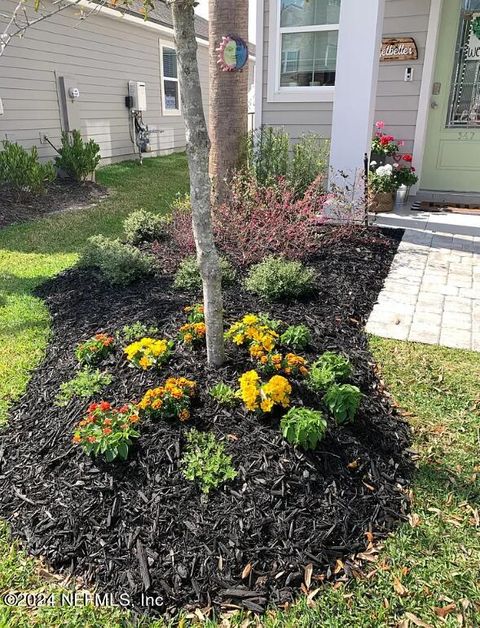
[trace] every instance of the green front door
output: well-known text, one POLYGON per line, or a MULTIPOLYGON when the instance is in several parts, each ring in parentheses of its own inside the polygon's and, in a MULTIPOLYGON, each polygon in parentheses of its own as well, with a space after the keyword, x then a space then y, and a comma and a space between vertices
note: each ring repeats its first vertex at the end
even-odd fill
POLYGON ((427 190, 454 191, 466 193, 473 192, 480 193, 480 0, 444 0, 437 52, 425 155, 420 188, 427 190))

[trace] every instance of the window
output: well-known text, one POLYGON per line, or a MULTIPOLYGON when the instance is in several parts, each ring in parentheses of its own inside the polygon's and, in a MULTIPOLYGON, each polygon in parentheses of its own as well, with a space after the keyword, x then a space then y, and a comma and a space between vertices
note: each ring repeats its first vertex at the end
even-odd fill
POLYGON ((447 127, 480 128, 480 0, 464 0, 461 16, 459 32, 456 50, 456 60, 452 84, 449 110, 448 114, 447 127))
POLYGON ((333 90, 335 81, 341 0, 270 0, 271 18, 270 27, 276 35, 271 36, 269 77, 271 100, 333 100, 333 90))
POLYGON ((180 100, 176 49, 165 46, 161 46, 162 80, 162 89, 163 111, 164 115, 180 115, 180 100))

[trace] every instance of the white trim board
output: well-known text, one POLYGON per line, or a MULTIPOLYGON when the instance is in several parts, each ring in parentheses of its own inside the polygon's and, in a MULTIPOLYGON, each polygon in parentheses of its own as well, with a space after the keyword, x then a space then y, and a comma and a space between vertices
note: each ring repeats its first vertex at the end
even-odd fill
POLYGON ((414 141, 413 162, 415 165, 419 179, 419 183, 411 189, 413 196, 421 186, 421 178, 425 153, 432 92, 436 61, 436 56, 443 4, 443 0, 431 0, 430 12, 424 61, 420 96, 419 100, 414 141))
MULTIPOLYGON (((333 102, 335 97, 335 86, 303 87, 280 87, 281 44, 279 0, 264 0, 269 2, 269 34, 268 57, 267 96, 267 102, 333 102)), ((334 24, 330 25, 315 26, 314 30, 319 32, 339 30, 339 25, 334 24)), ((311 32, 313 27, 297 27, 292 29, 288 28, 284 31, 297 32, 311 32)), ((263 27, 260 35, 257 23, 257 47, 261 40, 263 47, 263 27)), ((261 4, 263 10, 264 1, 257 0, 257 9, 261 4)))
POLYGON ((264 38, 264 0, 257 0, 256 15, 256 56, 258 56, 258 60, 255 64, 254 69, 255 97, 254 129, 262 127, 263 121, 263 60, 264 38))

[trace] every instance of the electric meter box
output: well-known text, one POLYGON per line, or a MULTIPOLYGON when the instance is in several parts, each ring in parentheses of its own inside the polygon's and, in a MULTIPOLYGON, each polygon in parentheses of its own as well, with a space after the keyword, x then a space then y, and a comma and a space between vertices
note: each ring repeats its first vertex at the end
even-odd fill
POLYGON ((131 109, 134 111, 143 112, 147 110, 146 91, 146 86, 145 82, 129 81, 128 87, 129 95, 132 100, 132 104, 131 109))

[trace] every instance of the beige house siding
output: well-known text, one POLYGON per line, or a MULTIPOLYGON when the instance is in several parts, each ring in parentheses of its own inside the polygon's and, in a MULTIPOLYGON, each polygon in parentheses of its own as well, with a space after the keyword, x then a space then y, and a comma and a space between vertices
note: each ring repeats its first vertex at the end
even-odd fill
POLYGON ((431 0, 387 0, 384 27, 384 36, 409 36, 414 38, 417 44, 419 55, 418 61, 389 62, 380 64, 379 80, 377 90, 376 113, 376 120, 384 120, 387 126, 386 131, 405 141, 404 152, 413 152, 417 115, 421 88, 431 0), (411 66, 414 70, 413 82, 404 82, 405 68, 411 66))
MULTIPOLYGON (((102 157, 106 163, 132 157, 134 150, 129 133, 129 115, 124 101, 129 80, 146 81, 147 109, 143 119, 151 128, 162 132, 151 134, 152 154, 185 149, 184 119, 180 116, 166 116, 162 115, 161 92, 160 41, 173 46, 172 37, 146 27, 122 20, 96 14, 83 21, 79 20, 78 9, 73 7, 29 29, 24 38, 12 40, 0 61, 0 93, 6 113, 0 117, 0 139, 6 138, 22 143, 26 147, 37 145, 42 158, 51 158, 56 154, 48 144, 40 143, 40 135, 47 134, 53 144, 58 145, 61 133, 61 124, 57 92, 57 76, 75 77, 80 91, 80 107, 81 129, 85 136, 93 139, 100 145, 102 157)), ((199 63, 205 111, 208 112, 208 46, 199 45, 199 63)), ((8 0, 0 0, 0 13, 7 13, 16 5, 8 0)))
POLYGON ((303 133, 312 132, 326 138, 330 138, 333 102, 320 103, 278 102, 268 102, 268 81, 269 47, 270 36, 269 25, 270 14, 269 9, 269 0, 264 0, 264 30, 263 51, 262 124, 269 126, 285 127, 293 139, 298 139, 303 133))
MULTIPOLYGON (((383 31, 385 36, 411 36, 415 38, 419 51, 419 60, 412 62, 389 62, 380 64, 376 112, 376 119, 384 120, 388 126, 388 131, 406 141, 405 151, 413 151, 413 145, 420 92, 430 7, 430 0, 387 0, 386 5, 383 31), (414 81, 404 82, 405 67, 414 67, 414 81)), ((262 111, 262 124, 284 127, 295 140, 303 133, 314 132, 323 137, 330 138, 332 121, 333 103, 325 102, 286 102, 268 102, 269 43, 270 39, 269 24, 269 0, 264 0, 264 14, 262 111)), ((352 108, 356 96, 352 93, 352 108)))

